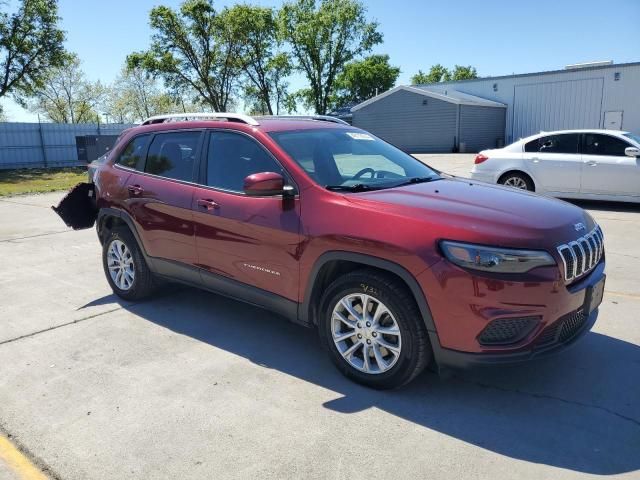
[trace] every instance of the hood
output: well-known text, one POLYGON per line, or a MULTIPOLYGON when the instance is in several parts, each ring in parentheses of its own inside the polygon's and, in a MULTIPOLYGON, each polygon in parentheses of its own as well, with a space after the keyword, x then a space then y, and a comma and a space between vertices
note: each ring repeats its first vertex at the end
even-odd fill
POLYGON ((566 202, 511 188, 491 185, 462 179, 444 178, 433 182, 349 195, 349 200, 362 206, 395 215, 403 216, 428 224, 435 237, 516 248, 549 248, 577 238, 591 231, 595 226, 593 219, 581 208, 566 202))

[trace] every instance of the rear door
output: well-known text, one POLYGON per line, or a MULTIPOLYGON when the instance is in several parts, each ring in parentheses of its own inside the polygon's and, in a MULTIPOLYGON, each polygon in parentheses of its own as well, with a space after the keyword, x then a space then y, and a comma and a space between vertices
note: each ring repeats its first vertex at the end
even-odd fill
POLYGON ((195 266, 197 262, 192 211, 193 183, 203 130, 182 130, 154 134, 148 140, 146 160, 136 166, 127 181, 128 199, 125 203, 128 211, 135 223, 148 255, 175 263, 158 262, 159 271, 168 275, 197 278, 196 272, 188 273, 184 266, 195 266))
POLYGON ((545 190, 552 192, 579 192, 580 188, 581 162, 581 157, 579 152, 580 134, 576 133, 567 133, 544 136, 533 140, 525 144, 523 159, 526 165, 534 176, 539 186, 545 190))
MULTIPOLYGON (((282 196, 248 197, 243 192, 243 184, 245 176, 262 172, 277 172, 288 178, 287 174, 271 154, 263 146, 250 136, 241 133, 226 131, 211 131, 206 142, 206 154, 203 158, 202 187, 196 189, 193 201, 196 241, 200 266, 207 271, 262 289, 294 301, 298 301, 298 286, 299 274, 297 257, 301 240, 300 227, 300 204, 298 196, 286 199, 282 196)), ((203 282, 216 282, 216 278, 203 275, 203 282)))
POLYGON ((582 193, 593 194, 634 196, 640 196, 640 159, 625 155, 625 148, 635 146, 618 137, 610 135, 597 133, 584 133, 583 138, 582 157, 583 161, 582 170, 582 193))

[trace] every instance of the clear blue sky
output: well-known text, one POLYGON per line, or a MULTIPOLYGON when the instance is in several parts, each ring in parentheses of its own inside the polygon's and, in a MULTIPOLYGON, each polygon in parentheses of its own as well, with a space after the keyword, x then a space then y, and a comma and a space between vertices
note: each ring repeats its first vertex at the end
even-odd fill
MULTIPOLYGON (((451 66, 458 64, 475 66, 481 76, 499 75, 559 69, 570 63, 611 59, 616 63, 640 61, 640 0, 538 0, 532 1, 510 0, 460 0, 455 2, 419 0, 366 0, 369 16, 379 22, 385 41, 373 51, 390 54, 392 64, 401 67, 400 84, 409 82, 410 77, 420 69, 426 70, 435 63, 451 66)), ((67 48, 80 56, 85 72, 90 79, 110 83, 119 71, 128 53, 148 48, 150 33, 147 14, 154 5, 180 5, 178 0, 59 0, 62 27, 67 33, 67 48)), ((4 101, 6 112, 12 121, 29 121, 36 118, 9 101, 4 101)), ((283 2, 276 0, 246 0, 250 3, 276 7, 283 2)), ((292 82, 295 88, 302 87, 303 79, 295 77, 292 82)), ((215 1, 219 7, 237 2, 231 0, 215 1)))

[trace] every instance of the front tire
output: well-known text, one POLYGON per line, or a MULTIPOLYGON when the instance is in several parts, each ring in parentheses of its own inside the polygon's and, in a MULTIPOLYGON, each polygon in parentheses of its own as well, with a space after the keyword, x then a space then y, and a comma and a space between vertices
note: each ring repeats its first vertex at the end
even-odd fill
POLYGON ((327 289, 321 300, 318 324, 321 339, 335 365, 347 377, 366 386, 378 389, 387 389, 399 387, 413 380, 430 362, 432 354, 426 329, 415 301, 406 286, 391 276, 374 270, 365 269, 349 273, 334 281, 327 289))
POLYGON ((125 227, 117 227, 108 233, 106 240, 103 245, 103 266, 107 280, 115 294, 124 299, 130 301, 140 300, 150 295, 155 289, 153 275, 149 269, 140 248, 130 230, 125 227))

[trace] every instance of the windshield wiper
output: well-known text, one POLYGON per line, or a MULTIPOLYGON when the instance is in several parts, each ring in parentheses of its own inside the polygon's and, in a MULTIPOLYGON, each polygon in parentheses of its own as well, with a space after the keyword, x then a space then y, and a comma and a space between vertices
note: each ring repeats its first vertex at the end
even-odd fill
POLYGON ((392 188, 409 185, 421 183, 427 183, 433 181, 439 180, 441 178, 439 177, 412 177, 400 183, 393 185, 393 187, 392 188))
POLYGON ((326 185, 325 188, 331 191, 345 191, 356 192, 374 190, 377 188, 361 183, 351 185, 326 185))

